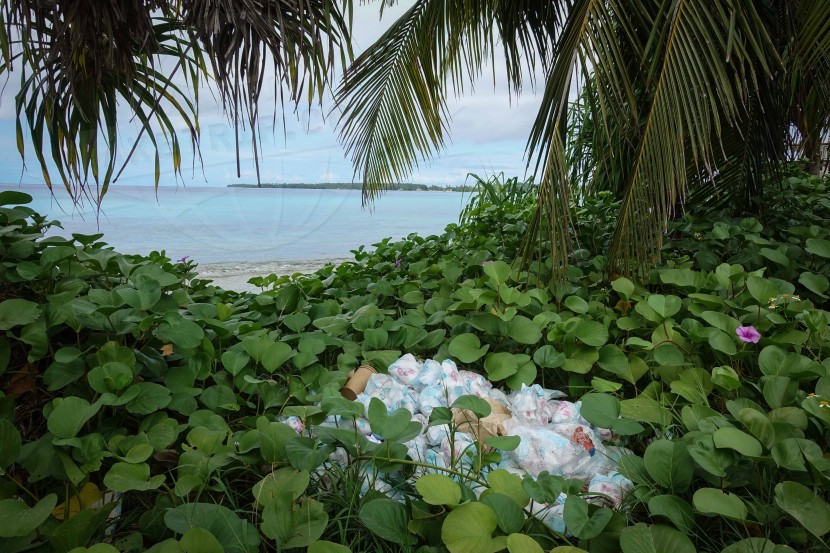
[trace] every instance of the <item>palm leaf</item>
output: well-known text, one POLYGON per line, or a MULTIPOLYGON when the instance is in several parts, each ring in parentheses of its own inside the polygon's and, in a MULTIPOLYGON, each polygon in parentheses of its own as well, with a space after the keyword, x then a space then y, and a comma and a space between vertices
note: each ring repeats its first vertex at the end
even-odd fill
POLYGON ((500 1, 496 0, 464 0, 456 2, 433 0, 418 0, 372 45, 350 65, 336 94, 337 106, 340 110, 340 137, 355 167, 355 172, 362 177, 364 202, 370 201, 391 184, 405 179, 421 160, 429 160, 442 149, 448 136, 451 116, 447 111, 446 96, 466 93, 486 62, 492 58, 497 39, 501 42, 505 55, 508 78, 514 91, 522 89, 523 74, 540 62, 544 68, 549 63, 552 35, 563 12, 563 2, 542 3, 529 0, 500 1))
MULTIPOLYGON (((548 73, 539 112, 530 133, 527 145, 530 160, 535 159, 537 175, 541 174, 539 204, 528 231, 528 238, 522 249, 522 257, 527 262, 541 251, 537 246, 538 234, 547 235, 555 274, 560 274, 566 267, 571 245, 571 203, 572 187, 565 143, 567 132, 569 96, 579 74, 600 76, 604 85, 588 88, 590 108, 598 114, 621 113, 628 107, 636 120, 637 106, 618 34, 612 30, 617 27, 613 9, 621 7, 616 3, 599 0, 580 0, 573 3, 554 50, 554 62, 548 73)), ((611 134, 605 117, 599 115, 593 118, 597 133, 607 137, 611 134)), ((632 33, 634 28, 622 29, 623 33, 632 33)))
MULTIPOLYGON (((274 72, 273 87, 280 104, 284 108, 283 90, 287 90, 290 102, 296 104, 305 99, 310 105, 315 98, 321 100, 338 52, 344 67, 346 54, 350 55, 349 25, 334 0, 186 0, 183 7, 183 25, 191 35, 191 44, 198 43, 202 48, 201 54, 209 60, 222 103, 235 129, 238 177, 240 175, 239 152, 239 129, 250 129, 258 183, 260 174, 258 138, 259 103, 268 67, 274 72)), ((351 3, 345 2, 347 10, 351 3)))
POLYGON ((428 159, 444 146, 449 116, 446 101, 448 86, 463 89, 466 74, 478 72, 492 45, 492 35, 488 28, 481 29, 479 14, 468 15, 464 9, 468 2, 448 3, 438 0, 417 0, 379 39, 357 58, 348 69, 335 97, 338 106, 342 111, 339 122, 341 139, 358 172, 363 175, 363 201, 369 201, 390 184, 404 179, 420 159, 428 159))
MULTIPOLYGON (((0 50, 3 74, 19 64, 22 91, 16 96, 18 149, 25 156, 24 126, 33 139, 34 152, 48 187, 52 185, 53 164, 73 200, 84 196, 89 182, 94 181, 98 203, 120 171, 116 173, 118 101, 128 104, 142 127, 122 169, 146 133, 156 151, 155 184, 160 180, 159 130, 169 146, 174 174, 181 172, 181 149, 173 116, 181 119, 197 156, 199 147, 198 92, 202 81, 211 78, 209 67, 213 69, 221 99, 238 132, 240 124, 252 128, 254 158, 258 168, 257 129, 259 100, 269 61, 275 70, 274 85, 281 95, 284 86, 292 103, 320 98, 338 53, 343 65, 349 52, 349 25, 335 0, 127 0, 116 2, 77 2, 46 0, 23 0, 0 3, 0 50), (180 70, 192 90, 186 92, 173 80, 180 70), (168 73, 162 69, 175 63, 173 71, 168 73)), ((342 3, 346 11, 351 10, 349 0, 342 3)))
POLYGON ((816 67, 821 66, 826 70, 830 64, 830 3, 823 0, 799 0, 798 7, 799 17, 801 24, 797 39, 796 51, 807 67, 816 67))
POLYGON ((771 63, 770 40, 751 1, 737 2, 722 1, 700 2, 676 0, 666 15, 666 20, 656 28, 655 33, 669 29, 664 43, 657 39, 650 41, 648 58, 662 60, 650 73, 649 81, 654 91, 642 139, 620 211, 618 222, 609 250, 609 267, 612 274, 631 274, 643 270, 657 261, 666 223, 672 217, 686 190, 689 166, 701 168, 710 176, 715 174, 718 143, 711 137, 722 137, 721 121, 737 126, 746 112, 745 104, 750 95, 758 93, 756 63, 769 76, 771 63))
POLYGON ((806 158, 816 169, 821 162, 820 151, 822 143, 830 139, 830 3, 814 0, 804 0, 797 5, 794 17, 797 21, 796 47, 791 49, 791 53, 786 59, 791 85, 788 107, 791 112, 794 133, 791 146, 793 156, 806 158))

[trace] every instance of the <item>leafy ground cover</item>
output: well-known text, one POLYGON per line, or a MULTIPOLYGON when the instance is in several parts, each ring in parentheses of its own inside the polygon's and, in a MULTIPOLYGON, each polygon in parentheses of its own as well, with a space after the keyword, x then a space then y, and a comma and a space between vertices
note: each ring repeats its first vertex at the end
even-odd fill
MULTIPOLYGON (((829 525, 827 440, 830 417, 830 314, 828 310, 830 243, 828 181, 795 173, 765 199, 765 220, 689 212, 672 226, 660 266, 638 283, 622 277, 607 283, 603 251, 610 233, 613 204, 604 196, 579 205, 578 248, 563 282, 551 286, 550 264, 536 260, 522 270, 513 264, 533 210, 531 185, 513 180, 481 192, 461 219, 441 235, 382 241, 372 251, 354 250, 355 261, 325 268, 310 276, 256 278, 262 294, 228 292, 199 279, 193 263, 173 263, 161 252, 146 257, 118 254, 97 236, 43 237, 51 223, 25 206, 25 193, 0 192, 0 551, 253 552, 306 548, 313 552, 377 551, 642 552, 749 552, 826 551, 829 525), (545 474, 533 480, 486 469, 514 444, 504 440, 473 463, 415 479, 419 462, 408 459, 402 443, 415 431, 406 413, 372 409, 368 419, 383 443, 370 443, 348 424, 363 408, 338 396, 347 372, 363 361, 383 368, 404 352, 437 359, 450 358, 509 390, 535 382, 582 400, 582 415, 593 424, 612 429, 632 453, 622 458, 621 469, 637 486, 619 510, 584 492, 583 483, 545 474), (529 515, 533 503, 550 503, 566 491, 566 534, 556 534, 529 515), (381 473, 396 480, 396 500, 363 484, 381 473), (282 420, 299 416, 306 430, 300 436, 282 420), (345 422, 339 429, 317 426, 332 414, 345 422), (346 451, 338 463, 330 458, 338 447, 346 451)), ((488 408, 467 397, 463 405, 483 415, 488 408)), ((432 423, 446 422, 447 410, 436 409, 432 423)))

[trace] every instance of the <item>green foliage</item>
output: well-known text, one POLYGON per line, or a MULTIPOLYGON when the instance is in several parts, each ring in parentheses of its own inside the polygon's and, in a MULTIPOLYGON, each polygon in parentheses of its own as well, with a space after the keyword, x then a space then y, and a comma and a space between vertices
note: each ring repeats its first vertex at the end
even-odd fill
MULTIPOLYGON (((828 298, 798 283, 802 273, 827 274, 829 260, 804 250, 805 237, 830 240, 830 231, 817 223, 830 213, 823 181, 801 178, 798 214, 782 208, 768 226, 749 219, 705 221, 690 214, 673 228, 675 239, 663 251, 667 266, 651 272, 647 282, 603 281, 604 259, 593 252, 573 261, 566 284, 549 287, 551 267, 540 263, 518 271, 507 262, 519 247, 529 207, 506 207, 497 222, 487 210, 463 226, 449 225, 444 235, 381 241, 373 252, 355 250, 355 262, 326 267, 314 275, 270 278, 272 285, 258 295, 223 291, 198 278, 192 264, 172 264, 161 252, 145 257, 116 254, 95 237, 42 238, 49 224, 26 207, 0 207, 0 286, 7 301, 22 300, 0 335, 3 395, 0 401, 0 510, 8 523, 0 525, 0 549, 11 552, 39 546, 64 551, 96 545, 108 530, 136 550, 262 551, 272 547, 338 551, 336 543, 353 551, 530 550, 566 547, 588 551, 752 551, 761 535, 778 551, 825 551, 830 522, 826 483, 830 466, 824 454, 830 422, 830 338, 828 298), (582 415, 631 449, 619 465, 636 487, 617 511, 578 482, 548 473, 521 477, 495 467, 519 442, 517 437, 493 436, 458 453, 450 467, 434 467, 408 456, 405 442, 421 430, 408 413, 371 402, 368 417, 373 432, 385 440, 375 444, 353 427, 363 409, 338 395, 350 369, 370 359, 379 370, 404 351, 439 359, 449 357, 509 388, 536 381, 582 400, 582 415), (530 514, 541 505, 556 503, 564 492, 565 535, 557 534, 530 514), (762 335, 758 344, 740 341, 734 329, 752 325, 762 335), (111 495, 89 503, 80 492, 90 482, 111 495), (787 250, 787 265, 771 263, 760 249, 787 250), (52 513, 57 504, 78 506, 67 521, 52 513), (295 415, 305 426, 300 435, 283 421, 295 415), (118 501, 121 513, 114 527, 107 517, 118 501), (319 425, 327 417, 339 417, 337 426, 319 425), (539 287, 515 287, 525 277, 539 287), (486 232, 499 223, 503 237, 486 232)), ((462 397, 453 405, 486 417, 491 407, 476 397, 462 397)), ((435 409, 430 424, 449 422, 450 409, 435 409)), ((792 201, 773 195, 770 205, 792 201)))
POLYGON ((426 503, 432 505, 456 505, 460 503, 462 498, 462 492, 460 487, 450 478, 444 475, 438 474, 427 474, 418 479, 416 483, 416 489, 426 503))
MULTIPOLYGON (((613 273, 644 273, 657 264, 666 226, 685 205, 713 211, 727 205, 756 216, 766 213, 763 191, 793 157, 802 157, 816 168, 829 131, 830 33, 822 23, 830 19, 830 4, 822 0, 753 0, 665 1, 582 0, 570 2, 434 2, 416 1, 350 66, 335 96, 340 108, 341 138, 363 184, 365 199, 407 177, 416 165, 441 153, 452 123, 446 97, 466 93, 496 49, 504 52, 505 81, 517 95, 528 84, 525 74, 543 74, 538 114, 528 131, 527 154, 539 191, 538 211, 531 221, 524 258, 535 254, 561 273, 584 247, 608 256, 613 273), (585 232, 588 242, 569 239, 570 226, 611 232, 585 232), (597 221, 586 221, 585 210, 608 208, 597 221), (590 205, 602 193, 617 201, 590 205), (610 247, 597 251, 595 245, 610 238, 610 247), (583 196, 576 207, 570 203, 574 194, 583 196)), ((784 268, 790 258, 779 248, 761 247, 759 254, 771 263, 784 268)), ((482 191, 495 209, 503 180, 483 181, 482 191)), ((807 247, 830 254, 818 241, 807 247)))
MULTIPOLYGON (((154 151, 154 184, 158 186, 161 172, 160 131, 169 148, 173 171, 179 173, 182 166, 182 148, 178 131, 185 130, 195 155, 199 150, 198 91, 205 83, 213 85, 235 128, 247 127, 257 133, 259 100, 265 80, 257 77, 268 65, 273 69, 275 90, 296 105, 321 96, 338 57, 343 67, 350 54, 351 6, 325 0, 317 0, 294 7, 275 1, 265 5, 249 0, 229 2, 147 2, 130 0, 117 4, 73 5, 70 1, 29 4, 0 3, 0 75, 8 77, 13 67, 20 73, 20 89, 15 95, 17 150, 26 158, 25 130, 46 184, 51 188, 55 174, 75 202, 96 196, 99 202, 124 167, 117 164, 120 107, 127 106, 141 131, 123 165, 131 158, 143 135, 147 137, 154 151)), ((259 148, 255 138, 252 145, 259 178, 259 148)), ((151 296, 130 294, 130 300, 144 301, 151 296)), ((239 138, 236 134, 236 151, 239 156, 239 138)), ((5 201, 21 203, 9 195, 5 201)))

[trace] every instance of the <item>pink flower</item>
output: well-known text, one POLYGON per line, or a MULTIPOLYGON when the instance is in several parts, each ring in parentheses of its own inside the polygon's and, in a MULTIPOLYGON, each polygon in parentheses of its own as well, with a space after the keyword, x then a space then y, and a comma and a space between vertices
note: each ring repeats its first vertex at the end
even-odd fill
POLYGON ((751 343, 758 343, 762 335, 752 326, 742 326, 736 328, 736 333, 738 336, 738 338, 744 342, 751 343))

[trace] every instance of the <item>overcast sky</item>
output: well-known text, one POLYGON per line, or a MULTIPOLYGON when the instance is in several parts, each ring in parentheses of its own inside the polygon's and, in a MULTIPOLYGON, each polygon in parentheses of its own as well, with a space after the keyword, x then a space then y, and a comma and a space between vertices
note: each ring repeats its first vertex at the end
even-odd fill
MULTIPOLYGON (((511 99, 507 90, 503 67, 497 51, 495 90, 490 67, 486 68, 473 93, 449 102, 449 111, 452 115, 450 143, 438 158, 417 167, 408 181, 429 184, 461 184, 469 172, 485 175, 502 172, 507 176, 525 176, 524 145, 538 107, 538 98, 527 88, 521 97, 511 99)), ((301 108, 297 114, 290 113, 285 117, 287 133, 283 133, 281 117, 278 112, 276 133, 270 128, 273 114, 273 92, 264 87, 261 105, 263 142, 260 162, 262 182, 351 182, 354 176, 353 168, 337 138, 334 117, 322 118, 332 106, 301 108)), ((234 183, 253 183, 256 179, 252 156, 246 143, 241 144, 242 176, 237 178, 233 130, 207 90, 200 94, 201 147, 205 170, 198 164, 192 169, 193 154, 184 154, 182 177, 178 182, 190 186, 224 186, 234 183)), ((39 167, 27 138, 27 166, 25 170, 16 148, 14 102, 19 77, 13 74, 0 97, 0 184, 43 183, 39 167)), ((404 12, 409 2, 401 2, 393 8, 386 8, 383 19, 379 20, 379 2, 366 5, 355 3, 354 44, 356 53, 370 45, 394 19, 404 12)), ((140 145, 118 183, 132 185, 151 185, 153 181, 153 149, 145 139, 140 145)), ((119 154, 122 159, 129 151, 138 133, 136 125, 128 122, 129 112, 124 108, 120 111, 119 154)), ((163 146, 161 185, 177 185, 163 146)), ((190 143, 184 130, 180 135, 183 145, 190 143)))

